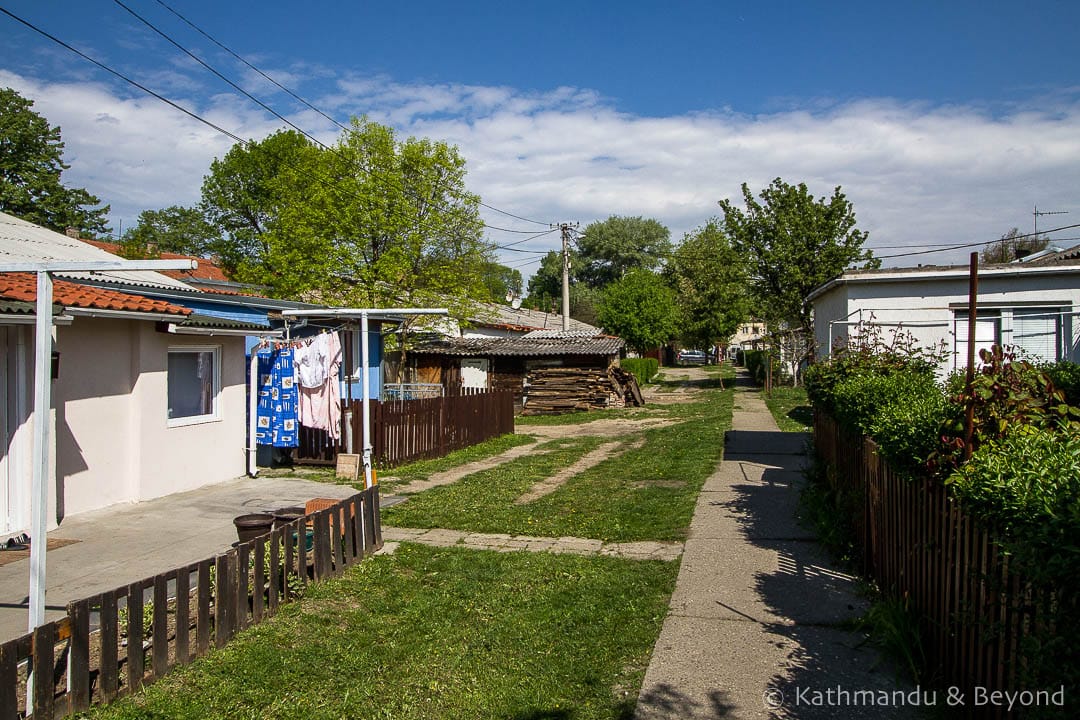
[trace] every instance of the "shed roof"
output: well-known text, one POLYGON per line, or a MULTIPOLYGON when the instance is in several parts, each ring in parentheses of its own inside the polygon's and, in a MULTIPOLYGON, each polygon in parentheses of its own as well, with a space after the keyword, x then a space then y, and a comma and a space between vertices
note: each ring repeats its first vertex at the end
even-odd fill
POLYGON ((622 338, 607 336, 571 337, 526 337, 505 338, 443 338, 430 340, 414 346, 410 352, 414 354, 459 356, 464 357, 494 356, 505 357, 547 357, 565 355, 592 355, 611 356, 619 353, 624 344, 622 338))
MULTIPOLYGON (((107 261, 116 260, 115 256, 101 249, 82 241, 0 212, 0 263, 37 262, 53 260, 60 261, 107 261)), ((155 271, 102 271, 93 273, 83 272, 57 273, 65 277, 82 280, 113 283, 123 286, 191 290, 190 286, 178 280, 155 271)))

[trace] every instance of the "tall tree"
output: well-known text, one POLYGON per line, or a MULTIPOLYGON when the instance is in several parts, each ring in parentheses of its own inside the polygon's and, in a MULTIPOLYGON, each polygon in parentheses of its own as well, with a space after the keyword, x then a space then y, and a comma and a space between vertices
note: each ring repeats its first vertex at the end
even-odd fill
POLYGON ((0 211, 60 232, 72 226, 88 237, 108 234, 107 216, 110 206, 96 207, 102 202, 84 189, 65 187, 61 181, 62 172, 70 167, 62 161, 64 147, 59 126, 51 126, 46 119, 32 110, 33 102, 24 98, 10 88, 0 88, 0 211))
POLYGON ((1013 228, 1003 235, 999 240, 988 246, 980 253, 980 262, 985 264, 1008 263, 1044 249, 1049 245, 1049 238, 1045 236, 1034 236, 1021 234, 1018 228, 1013 228))
POLYGON ((290 167, 314 168, 316 150, 304 136, 294 131, 279 131, 257 142, 237 143, 221 158, 213 161, 202 185, 202 206, 208 221, 223 231, 224 237, 219 254, 223 268, 232 276, 261 283, 265 276, 278 270, 269 256, 268 234, 280 223, 282 209, 291 202, 304 203, 304 187, 290 181, 287 171, 290 167))
POLYGON ((602 288, 622 277, 630 270, 636 268, 658 270, 671 252, 670 231, 656 220, 639 217, 610 216, 607 220, 591 223, 576 240, 577 261, 573 266, 574 277, 595 288, 602 288))
POLYGON ((496 262, 492 261, 484 264, 481 271, 482 282, 486 291, 486 301, 501 303, 505 302, 508 294, 512 294, 520 297, 523 289, 523 278, 519 270, 511 268, 496 262))
MULTIPOLYGON (((547 253, 541 260, 540 266, 530 278, 528 285, 528 306, 550 312, 553 304, 561 309, 562 283, 562 252, 553 250, 547 253)), ((572 249, 570 255, 571 269, 578 265, 578 257, 572 249)))
POLYGON ((163 252, 176 253, 197 256, 208 256, 223 250, 223 239, 220 230, 208 221, 201 209, 178 206, 171 206, 160 210, 148 210, 141 212, 136 226, 125 232, 120 244, 121 255, 130 258, 150 258, 159 256, 163 252))
POLYGON ((674 252, 667 269, 667 274, 676 290, 680 309, 679 337, 686 346, 707 348, 726 341, 750 315, 749 280, 744 260, 721 230, 718 220, 714 219, 687 235, 674 252))
POLYGON ((803 183, 793 186, 777 178, 760 193, 760 203, 743 183, 742 188, 745 211, 725 199, 719 203, 723 213, 723 230, 730 239, 733 247, 745 260, 758 312, 766 319, 774 330, 783 326, 802 329, 809 337, 813 337, 811 309, 803 303, 805 298, 815 289, 854 264, 875 268, 879 264, 870 251, 862 249, 869 233, 857 229, 854 209, 838 185, 830 198, 815 198, 803 183))
POLYGON ((605 331, 621 336, 630 348, 641 353, 657 347, 671 339, 677 331, 678 311, 675 292, 661 276, 647 269, 638 268, 629 271, 621 278, 602 290, 598 318, 605 331))

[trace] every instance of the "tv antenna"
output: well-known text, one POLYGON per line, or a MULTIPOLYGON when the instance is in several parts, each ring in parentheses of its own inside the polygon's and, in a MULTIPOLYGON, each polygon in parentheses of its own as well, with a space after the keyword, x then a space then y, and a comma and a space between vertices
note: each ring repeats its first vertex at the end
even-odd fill
POLYGON ((1034 225, 1034 230, 1033 235, 1037 238, 1038 232, 1037 228, 1038 218, 1041 216, 1049 215, 1068 214, 1068 211, 1039 211, 1036 204, 1033 211, 1034 225))

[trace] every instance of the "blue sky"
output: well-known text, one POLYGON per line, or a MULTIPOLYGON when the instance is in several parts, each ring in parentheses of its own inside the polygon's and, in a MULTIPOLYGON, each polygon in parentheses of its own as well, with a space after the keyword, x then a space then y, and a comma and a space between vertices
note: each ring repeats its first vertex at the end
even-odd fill
MULTIPOLYGON (((584 224, 613 214, 654 216, 669 226, 676 240, 717 213, 716 200, 737 197, 742 181, 758 190, 775 177, 808 184, 818 196, 841 184, 879 255, 934 249, 932 254, 889 258, 886 265, 960 261, 968 251, 936 250, 939 245, 992 240, 1014 226, 1030 230, 1033 206, 1080 215, 1080 50, 1075 40, 1080 2, 775 2, 464 2, 358 3, 202 2, 166 1, 198 26, 338 119, 362 112, 409 135, 424 135, 458 144, 470 165, 469 186, 489 205, 546 222, 577 220, 584 224)), ((62 128, 72 168, 64 177, 112 204, 114 224, 132 225, 140 210, 195 202, 208 163, 232 143, 1 16, 0 81, 35 99, 36 109, 62 128)), ((122 72, 244 137, 260 138, 283 125, 202 69, 110 0, 0 0, 2 6, 122 72)), ((297 124, 329 141, 335 127, 262 81, 153 0, 125 0, 126 4, 297 124)), ((538 256, 506 251, 501 257, 529 275, 538 256)), ((485 210, 489 224, 525 230, 536 226, 485 210)), ((517 246, 536 253, 556 246, 553 234, 517 246)), ((1080 221, 1066 215, 1042 218, 1041 229, 1080 221)), ((490 239, 503 244, 519 238, 492 230, 490 239)), ((1080 237, 1076 229, 1054 237, 1080 237)))

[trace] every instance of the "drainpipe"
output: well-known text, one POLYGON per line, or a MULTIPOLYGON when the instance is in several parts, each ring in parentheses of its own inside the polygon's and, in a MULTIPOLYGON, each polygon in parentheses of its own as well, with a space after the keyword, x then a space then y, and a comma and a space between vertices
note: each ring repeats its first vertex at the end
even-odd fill
POLYGON ((257 347, 252 347, 249 364, 248 414, 247 471, 249 476, 254 478, 258 475, 256 438, 257 428, 258 378, 258 366, 257 347))

